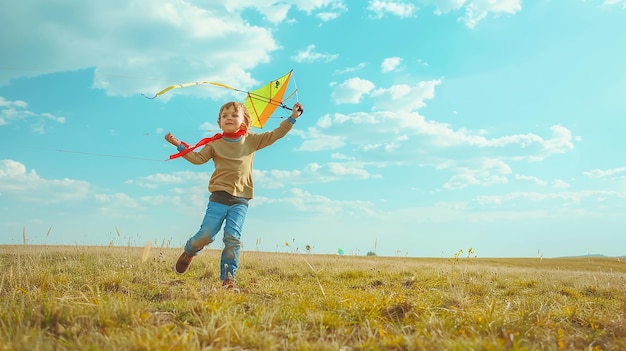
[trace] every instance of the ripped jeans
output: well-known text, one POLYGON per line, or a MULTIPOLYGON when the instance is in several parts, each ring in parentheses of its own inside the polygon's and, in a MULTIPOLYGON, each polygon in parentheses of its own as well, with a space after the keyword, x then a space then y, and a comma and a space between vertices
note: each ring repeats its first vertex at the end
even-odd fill
POLYGON ((184 250, 188 255, 195 256, 206 246, 215 241, 217 234, 224 223, 224 234, 223 241, 225 246, 222 252, 220 264, 220 278, 222 281, 228 278, 228 273, 234 281, 238 265, 241 245, 240 242, 241 234, 247 211, 247 205, 243 204, 226 205, 216 202, 209 201, 203 221, 200 228, 197 233, 190 238, 186 243, 184 250))

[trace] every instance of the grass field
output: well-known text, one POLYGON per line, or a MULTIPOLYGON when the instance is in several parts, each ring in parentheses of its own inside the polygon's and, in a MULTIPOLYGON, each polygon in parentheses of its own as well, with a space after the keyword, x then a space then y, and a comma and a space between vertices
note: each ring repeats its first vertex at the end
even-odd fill
POLYGON ((429 258, 318 255, 243 251, 238 278, 240 293, 220 289, 218 268, 219 250, 207 250, 197 257, 186 274, 179 277, 170 268, 180 253, 180 249, 119 247, 67 247, 22 245, 0 247, 0 349, 6 350, 381 350, 626 350, 626 263, 614 258, 531 259, 429 258))

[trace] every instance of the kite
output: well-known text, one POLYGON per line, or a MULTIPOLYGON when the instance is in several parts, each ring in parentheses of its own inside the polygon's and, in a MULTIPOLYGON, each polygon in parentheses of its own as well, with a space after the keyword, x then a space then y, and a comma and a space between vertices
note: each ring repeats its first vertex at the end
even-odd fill
POLYGON ((248 94, 243 102, 249 113, 251 118, 251 126, 257 128, 262 128, 270 117, 278 107, 291 111, 292 109, 283 103, 297 93, 297 86, 291 94, 284 98, 293 70, 286 74, 253 91, 246 91, 234 88, 224 83, 204 81, 184 83, 172 85, 158 92, 153 97, 143 95, 151 100, 173 89, 199 85, 211 85, 228 89, 248 94))
MULTIPOLYGON (((278 107, 291 111, 292 109, 283 103, 297 93, 297 86, 290 95, 284 98, 293 70, 291 70, 286 74, 253 91, 243 91, 222 83, 205 81, 176 84, 168 87, 158 92, 153 96, 147 96, 143 94, 147 99, 153 99, 173 89, 199 85, 211 85, 232 90, 239 92, 246 93, 246 97, 243 103, 249 113, 251 121, 251 127, 262 128, 270 117, 278 107)), ((234 138, 244 135, 247 131, 243 129, 232 135, 225 135, 218 133, 212 137, 203 139, 192 146, 184 142, 181 143, 185 148, 177 153, 169 156, 170 160, 180 157, 212 141, 220 139, 224 136, 234 138)), ((303 114, 302 109, 298 113, 303 114)))

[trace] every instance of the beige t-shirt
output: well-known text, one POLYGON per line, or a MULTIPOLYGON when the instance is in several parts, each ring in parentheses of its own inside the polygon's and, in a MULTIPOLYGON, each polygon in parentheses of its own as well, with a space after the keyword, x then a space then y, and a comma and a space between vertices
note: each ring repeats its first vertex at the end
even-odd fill
POLYGON ((270 145, 287 134, 292 128, 292 123, 288 120, 284 120, 277 128, 271 131, 262 133, 255 133, 249 132, 236 141, 231 141, 223 138, 208 143, 198 152, 190 152, 182 156, 192 164, 202 164, 212 159, 215 165, 215 169, 211 177, 208 188, 209 192, 225 191, 232 195, 249 199, 253 198, 253 186, 252 171, 254 152, 270 145))

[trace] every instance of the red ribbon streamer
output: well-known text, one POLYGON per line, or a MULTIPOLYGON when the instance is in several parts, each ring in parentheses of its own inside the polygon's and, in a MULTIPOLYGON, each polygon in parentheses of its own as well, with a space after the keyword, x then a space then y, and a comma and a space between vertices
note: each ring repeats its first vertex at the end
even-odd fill
POLYGON ((169 156, 170 160, 180 157, 194 150, 199 147, 204 145, 210 142, 220 139, 224 137, 231 139, 235 139, 240 137, 246 134, 247 130, 245 129, 241 129, 234 133, 218 133, 211 137, 202 139, 193 146, 190 147, 188 144, 183 141, 180 143, 186 148, 181 151, 175 154, 169 156))

